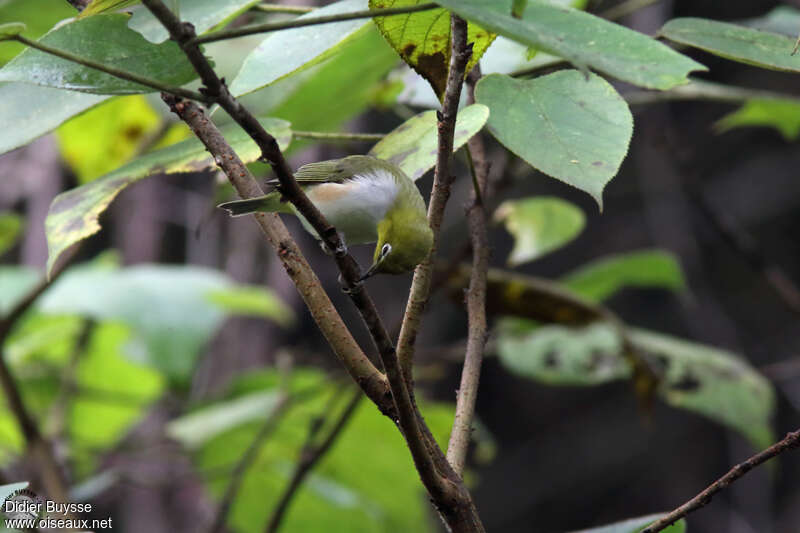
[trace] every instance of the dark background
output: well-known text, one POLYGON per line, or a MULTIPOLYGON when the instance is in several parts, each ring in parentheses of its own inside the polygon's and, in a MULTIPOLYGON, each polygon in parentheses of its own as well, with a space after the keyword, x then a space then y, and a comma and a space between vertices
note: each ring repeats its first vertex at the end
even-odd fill
MULTIPOLYGON (((777 436, 800 426, 800 304, 788 289, 775 289, 774 271, 800 285, 800 150, 771 129, 741 129, 717 136, 711 126, 734 107, 710 102, 674 102, 635 108, 635 131, 629 154, 618 176, 606 187, 603 215, 588 196, 512 160, 504 167, 517 183, 500 194, 505 197, 552 193, 576 203, 587 213, 588 226, 576 242, 522 270, 554 278, 598 256, 653 246, 670 250, 680 258, 690 289, 683 297, 661 291, 627 291, 614 297, 609 305, 630 323, 740 352, 772 379, 779 393, 775 427, 777 436)), ((478 415, 497 442, 496 459, 474 467, 474 493, 488 532, 543 532, 564 531, 672 509, 754 452, 740 436, 698 416, 658 404, 649 417, 640 412, 628 383, 592 388, 551 388, 513 377, 491 357, 485 362, 478 400, 478 415)), ((121 195, 106 217, 104 229, 81 252, 86 259, 106 248, 117 248, 127 264, 149 262, 202 264, 224 270, 239 281, 268 284, 299 311, 302 324, 288 332, 243 318, 230 321, 209 348, 193 382, 193 395, 221 389, 233 375, 272 363, 276 349, 287 344, 304 348, 309 362, 335 369, 335 363, 289 282, 252 222, 246 219, 231 220, 213 210, 215 185, 212 176, 173 176, 143 181, 121 195)), ((689 519, 690 532, 785 533, 800 531, 800 452, 785 454, 776 469, 757 469, 689 519)), ((0 158, 1 175, 26 177, 0 180, 1 206, 24 210, 29 223, 25 239, 4 260, 42 267, 47 256, 42 225, 51 197, 76 183, 60 162, 53 139, 46 138, 0 158)), ((160 489, 121 488, 111 513, 127 523, 129 531, 193 531, 190 518, 208 516, 201 489, 189 487, 176 498, 173 486, 160 489)), ((421 386, 435 398, 453 400, 460 369, 458 363, 441 363, 441 350, 464 337, 465 309, 439 294, 430 306, 420 341, 424 363, 443 365, 444 379, 421 381, 421 386)), ((628 18, 629 25, 651 34, 670 18, 687 15, 732 20, 764 14, 780 2, 752 1, 665 1, 628 18)), ((688 54, 710 68, 703 79, 800 95, 800 76, 757 69, 689 50, 688 54)), ((469 183, 462 169, 447 214, 443 255, 458 253, 465 243, 463 206, 469 183)), ((400 320, 410 276, 370 281, 369 285, 390 327, 400 320)), ((335 274, 308 235, 298 238, 360 341, 368 341, 350 304, 335 290, 335 274)), ((398 122, 391 114, 371 113, 354 124, 357 131, 386 131, 398 122)), ((493 264, 501 267, 512 242, 501 228, 492 229, 493 264)), ((340 147, 319 147, 295 156, 294 163, 345 155, 340 147)), ((135 432, 149 433, 161 422, 156 411, 135 432)), ((141 457, 138 468, 156 468, 165 458, 141 457)), ((500 149, 492 144, 493 161, 502 166, 500 149)), ((170 473, 190 467, 181 463, 170 465, 170 473)), ((372 250, 364 249, 357 256, 365 263, 372 250)), ((423 190, 430 188, 430 176, 420 181, 423 190)))

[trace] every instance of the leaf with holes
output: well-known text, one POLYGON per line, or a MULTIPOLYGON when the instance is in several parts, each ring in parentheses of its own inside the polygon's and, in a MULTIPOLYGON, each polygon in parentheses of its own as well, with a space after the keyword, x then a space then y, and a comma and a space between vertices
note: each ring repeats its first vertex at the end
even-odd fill
MULTIPOLYGON (((433 9, 425 11, 382 17, 375 17, 374 21, 387 41, 397 52, 403 60, 429 82, 438 96, 442 98, 445 88, 448 74, 451 51, 450 13, 444 9, 433 9)), ((468 23, 467 43, 472 43, 472 55, 467 65, 466 72, 471 70, 495 38, 495 34, 487 31, 473 23, 468 23)), ((380 9, 412 6, 424 3, 420 0, 369 0, 369 9, 380 9)))
POLYGON ((508 232, 514 236, 515 242, 514 247, 508 259, 508 265, 516 266, 536 259, 558 249, 574 239, 585 226, 585 217, 582 211, 572 204, 557 197, 534 197, 520 200, 506 201, 497 208, 494 217, 496 221, 503 221, 508 232))
POLYGON ((696 70, 705 70, 703 66, 650 37, 585 12, 540 1, 529 2, 521 20, 511 15, 511 0, 440 0, 438 3, 470 21, 480 24, 486 29, 547 53, 561 57, 582 69, 592 68, 624 81, 644 87, 665 90, 688 82, 687 73, 696 70))
POLYGON ((675 42, 701 49, 715 55, 735 61, 768 69, 793 72, 800 72, 800 55, 791 55, 796 41, 786 36, 718 21, 698 18, 680 18, 669 21, 660 31, 661 35, 675 42))
POLYGON ((488 125, 490 132, 511 151, 542 172, 588 193, 596 200, 602 210, 602 189, 616 174, 627 152, 633 129, 633 119, 627 104, 608 82, 592 73, 587 77, 575 70, 566 70, 531 80, 520 80, 497 74, 482 78, 476 88, 476 100, 488 106, 490 110, 488 125))
MULTIPOLYGON (((171 41, 158 45, 148 42, 138 33, 127 28, 128 14, 105 14, 72 21, 57 27, 42 37, 40 43, 110 67, 120 69, 170 85, 182 85, 196 78, 197 74, 178 45, 171 41)), ((26 82, 38 85, 98 94, 128 94, 154 92, 154 89, 33 49, 29 47, 0 69, 0 81, 26 82)))
MULTIPOLYGON (((195 172, 214 167, 214 160, 198 139, 190 139, 145 155, 102 177, 57 196, 51 205, 45 223, 48 245, 48 273, 57 259, 67 248, 100 230, 99 217, 119 193, 130 185, 150 175, 161 173, 195 172)), ((254 141, 237 125, 222 127, 222 133, 243 161, 252 162, 260 156, 260 151, 254 141)), ((259 122, 275 137, 283 150, 291 140, 289 123, 277 119, 267 118, 259 122)))
MULTIPOLYGON (((369 155, 390 161, 398 166, 410 177, 415 180, 422 176, 435 165, 438 148, 437 120, 435 111, 427 111, 411 118, 390 132, 369 151, 369 155)), ((483 127, 489 117, 489 110, 485 105, 473 104, 461 110, 457 116, 453 146, 455 151, 462 146, 483 127)))

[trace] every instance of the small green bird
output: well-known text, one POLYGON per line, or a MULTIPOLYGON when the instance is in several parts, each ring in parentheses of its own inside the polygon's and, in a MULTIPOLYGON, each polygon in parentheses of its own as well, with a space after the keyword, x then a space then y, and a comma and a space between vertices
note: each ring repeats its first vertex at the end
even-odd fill
MULTIPOLYGON (((304 165, 295 172, 295 178, 326 219, 337 228, 345 242, 351 244, 376 243, 372 265, 363 276, 362 280, 376 273, 401 274, 412 270, 429 254, 433 241, 433 234, 427 222, 425 203, 414 182, 397 166, 387 161, 368 156, 356 155, 343 158, 304 165)), ((235 217, 259 211, 287 213, 299 216, 304 228, 318 238, 317 233, 289 202, 282 201, 278 190, 257 198, 224 203, 219 206, 235 217)), ((277 186, 277 179, 268 183, 277 186)))

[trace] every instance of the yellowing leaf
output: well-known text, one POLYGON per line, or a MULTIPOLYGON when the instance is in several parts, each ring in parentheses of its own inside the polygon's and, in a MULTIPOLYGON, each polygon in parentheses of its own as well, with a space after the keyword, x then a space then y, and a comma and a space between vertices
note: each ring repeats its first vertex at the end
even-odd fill
MULTIPOLYGON (((373 18, 385 38, 407 64, 429 81, 437 95, 441 98, 445 89, 450 58, 450 13, 443 8, 412 13, 373 18)), ((472 55, 467 66, 466 73, 471 70, 497 35, 469 22, 467 41, 473 44, 472 55)), ((370 9, 412 6, 420 4, 422 0, 369 0, 370 9)))
POLYGON ((58 141, 62 156, 76 174, 81 183, 88 182, 120 166, 133 157, 145 141, 158 129, 160 122, 159 116, 142 96, 137 95, 112 100, 67 122, 56 131, 58 141))
POLYGON ((139 0, 92 0, 77 18, 81 18, 106 12, 118 10, 135 4, 139 3, 139 0))

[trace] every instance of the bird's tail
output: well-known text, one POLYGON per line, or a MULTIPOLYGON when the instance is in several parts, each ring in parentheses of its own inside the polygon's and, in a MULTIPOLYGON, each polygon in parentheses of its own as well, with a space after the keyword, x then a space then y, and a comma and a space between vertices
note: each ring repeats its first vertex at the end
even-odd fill
POLYGON ((258 212, 291 212, 288 202, 281 202, 280 192, 275 191, 260 197, 222 203, 216 207, 227 210, 230 215, 235 217, 258 212))

